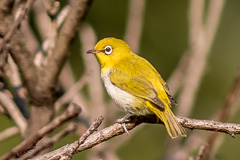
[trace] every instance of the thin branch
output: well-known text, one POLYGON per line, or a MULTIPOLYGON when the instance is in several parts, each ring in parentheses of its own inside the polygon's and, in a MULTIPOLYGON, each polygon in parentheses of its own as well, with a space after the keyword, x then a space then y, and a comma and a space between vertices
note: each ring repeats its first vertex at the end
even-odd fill
POLYGON ((177 115, 186 116, 188 116, 190 112, 191 114, 192 105, 195 99, 195 95, 197 91, 203 73, 206 60, 208 52, 205 50, 206 46, 205 41, 204 32, 203 17, 205 2, 204 0, 200 1, 191 0, 190 2, 189 15, 189 26, 190 30, 189 45, 189 52, 191 53, 190 58, 190 63, 187 69, 185 79, 184 86, 180 95, 178 105, 176 112, 177 115))
MULTIPOLYGON (((192 119, 184 117, 177 117, 177 119, 182 126, 186 128, 193 129, 197 129, 209 131, 221 132, 229 134, 233 137, 237 134, 240 134, 240 124, 228 123, 224 123, 216 121, 210 120, 204 120, 192 119)), ((74 154, 81 151, 86 150, 95 146, 116 136, 118 136, 125 133, 125 130, 123 129, 122 124, 116 123, 114 123, 114 124, 110 126, 99 131, 95 132, 88 137, 75 151, 74 154)), ((131 121, 126 123, 126 127, 129 131, 131 130, 140 124, 145 123, 154 123, 152 124, 161 123, 155 115, 148 115, 150 116, 136 117, 132 117, 131 121)), ((41 160, 42 158, 52 159, 50 158, 60 159, 60 157, 61 156, 56 156, 57 152, 59 154, 71 153, 76 146, 79 142, 80 141, 76 141, 74 142, 66 145, 56 150, 46 154, 47 155, 35 158, 35 160, 41 160)))
POLYGON ((4 108, 0 105, 0 113, 4 114, 8 114, 7 113, 4 108))
POLYGON ((93 123, 85 133, 81 136, 79 140, 67 145, 60 148, 51 152, 47 153, 43 155, 41 155, 33 159, 33 160, 37 160, 54 159, 64 159, 68 160, 78 151, 76 151, 79 147, 81 144, 85 143, 85 142, 89 136, 91 136, 97 129, 101 124, 103 120, 103 117, 102 117, 95 119, 93 123))
MULTIPOLYGON (((237 72, 231 87, 229 92, 227 96, 226 95, 226 99, 222 108, 221 111, 216 119, 219 121, 223 121, 223 122, 227 120, 230 116, 231 110, 233 109, 233 105, 237 98, 238 98, 237 95, 239 94, 240 88, 240 67, 237 72)), ((220 138, 218 133, 213 133, 208 136, 208 140, 207 141, 209 145, 209 148, 207 152, 207 155, 210 156, 210 155, 212 152, 212 151, 216 145, 215 145, 218 141, 219 143, 219 138, 220 138)), ((222 136, 221 140, 223 138, 222 136)))
POLYGON ((191 58, 191 52, 187 51, 186 51, 181 58, 173 73, 172 73, 170 77, 167 81, 167 83, 170 88, 172 95, 175 95, 176 93, 180 88, 183 83, 184 79, 185 78, 187 69, 188 69, 191 58))
POLYGON ((177 119, 185 128, 194 129, 205 130, 209 131, 222 132, 228 134, 234 138, 236 134, 240 134, 240 124, 230 123, 225 123, 212 120, 204 120, 192 119, 184 117, 177 117, 177 119))
POLYGON ((2 42, 0 46, 0 52, 2 52, 4 60, 5 59, 7 58, 7 54, 10 46, 9 45, 10 42, 12 37, 21 23, 24 19, 25 17, 28 13, 30 9, 36 0, 28 0, 23 8, 21 13, 20 13, 18 17, 13 23, 10 27, 8 31, 4 37, 2 42))
POLYGON ((20 155, 24 152, 31 148, 41 139, 47 134, 54 130, 54 129, 62 124, 68 120, 73 118, 74 117, 78 116, 81 111, 81 108, 75 104, 71 104, 64 113, 57 117, 47 125, 40 130, 35 134, 25 140, 15 147, 9 152, 1 157, 0 158, 2 160, 7 160, 20 155))
POLYGON ((44 40, 45 38, 49 36, 50 32, 51 19, 48 14, 46 10, 46 6, 45 8, 44 4, 43 0, 41 1, 36 1, 32 9, 32 11, 34 14, 34 23, 38 24, 36 25, 36 29, 39 34, 40 38, 40 40, 44 40))
POLYGON ((204 72, 211 46, 212 46, 213 42, 218 26, 220 18, 223 8, 224 4, 224 0, 212 0, 212 4, 208 7, 207 22, 205 26, 203 22, 204 6, 204 1, 198 1, 192 0, 190 8, 190 37, 190 50, 192 53, 192 58, 190 62, 187 73, 184 87, 179 100, 179 106, 176 113, 183 116, 188 116, 191 112, 196 96, 196 94, 201 83, 201 80, 204 72))
POLYGON ((29 0, 27 1, 26 2, 26 3, 18 17, 13 23, 9 29, 7 33, 4 37, 3 41, 7 43, 6 44, 10 41, 13 35, 21 23, 24 19, 25 17, 28 13, 31 8, 36 0, 29 0))
POLYGON ((209 145, 207 144, 209 143, 205 143, 201 145, 197 156, 196 159, 197 160, 202 160, 204 156, 205 155, 209 145))
POLYGON ((71 100, 83 86, 85 84, 86 84, 88 76, 88 73, 85 73, 70 89, 61 97, 55 102, 55 106, 54 104, 56 110, 57 110, 64 104, 65 104, 71 100))
POLYGON ((87 12, 91 3, 91 0, 73 0, 71 5, 71 9, 67 18, 65 22, 60 30, 58 38, 56 42, 55 48, 53 52, 53 54, 48 60, 48 64, 45 66, 43 66, 42 71, 44 71, 44 76, 42 76, 42 82, 44 82, 40 84, 40 87, 45 87, 43 88, 47 89, 55 84, 56 84, 57 79, 60 72, 66 60, 69 55, 69 50, 70 44, 76 33, 80 23, 87 12))
POLYGON ((18 160, 23 160, 27 159, 32 158, 38 154, 45 149, 51 146, 55 143, 60 141, 62 138, 71 133, 76 131, 77 129, 77 125, 72 123, 69 124, 63 129, 58 133, 53 136, 49 137, 46 138, 45 143, 42 144, 38 146, 34 149, 30 151, 26 154, 25 154, 18 160))
POLYGON ((18 127, 14 126, 14 127, 9 128, 1 132, 0 133, 0 142, 18 133, 19 133, 19 131, 18 127))
MULTIPOLYGON (((46 52, 49 47, 50 43, 50 37, 48 36, 44 41, 42 44, 41 48, 42 49, 37 52, 35 57, 34 62, 37 66, 41 66, 43 62, 46 62, 47 61, 45 57, 44 55, 43 57, 43 52, 46 52)), ((66 19, 68 15, 71 8, 68 4, 67 6, 64 7, 58 15, 57 19, 56 20, 57 25, 56 27, 56 31, 53 32, 57 32, 63 23, 66 19)), ((38 7, 35 8, 38 9, 38 7)), ((40 17, 39 19, 41 19, 40 17)))
MULTIPOLYGON (((73 71, 69 62, 67 62, 62 70, 60 75, 59 76, 59 83, 63 90, 67 92, 76 82, 75 81, 75 77, 73 71)), ((70 102, 72 103, 76 103, 76 104, 80 105, 83 111, 81 114, 81 118, 84 117, 89 117, 88 115, 89 112, 87 108, 89 108, 86 106, 89 106, 88 101, 84 94, 80 92, 78 92, 71 100, 70 102)), ((56 105, 55 108, 57 108, 56 105)))
MULTIPOLYGON (((0 28, 0 32, 7 42, 7 44, 10 43, 10 44, 6 50, 6 46, 5 46, 5 50, 3 47, 3 51, 6 52, 6 57, 9 51, 11 54, 15 62, 19 68, 18 68, 24 81, 29 92, 30 97, 34 97, 35 90, 37 82, 36 71, 36 69, 32 61, 33 59, 32 55, 31 54, 28 50, 26 46, 26 44, 23 37, 19 30, 16 26, 20 23, 22 23, 20 21, 24 19, 25 13, 26 15, 29 10, 33 2, 34 1, 30 0, 25 5, 20 13, 20 14, 16 20, 14 22, 14 17, 12 14, 12 10, 8 9, 11 11, 3 13, 5 14, 0 16, 1 20, 0 28), (9 31, 9 26, 12 30, 9 31), (14 29, 14 33, 13 35, 13 31, 14 29), (29 3, 32 2, 31 4, 29 3)), ((0 13, 3 14, 2 12, 4 11, 0 10, 0 13)), ((4 1, 0 1, 0 3, 4 3, 4 1)), ((1 45, 3 45, 7 45, 2 43, 1 45)), ((2 61, 2 56, 1 59, 2 61)))
POLYGON ((72 155, 76 152, 80 145, 84 143, 87 138, 96 131, 97 131, 97 129, 102 123, 104 119, 105 118, 101 117, 96 119, 95 119, 93 123, 86 132, 82 135, 78 141, 77 146, 73 148, 73 152, 71 153, 72 155))
POLYGON ((26 92, 27 92, 26 88, 23 87, 22 84, 19 71, 18 68, 10 55, 9 54, 8 62, 3 68, 3 70, 7 78, 6 82, 7 81, 10 80, 10 83, 6 83, 8 90, 12 93, 13 97, 13 99, 21 112, 27 120, 28 117, 29 119, 29 115, 27 107, 26 98, 26 92))
POLYGON ((229 92, 227 96, 226 95, 226 99, 220 113, 218 118, 216 119, 219 121, 225 121, 227 120, 229 116, 234 103, 238 97, 237 96, 240 90, 240 66, 237 72, 231 87, 229 92))
MULTIPOLYGON (((203 17, 204 13, 202 8, 205 1, 196 1, 192 0, 190 7, 189 19, 190 23, 190 38, 189 45, 191 46, 189 51, 193 52, 190 64, 187 73, 184 87, 179 100, 179 106, 177 109, 177 115, 181 115, 186 116, 191 113, 192 107, 195 100, 199 85, 200 85, 207 61, 208 55, 210 51, 218 26, 223 8, 224 8, 224 0, 213 0, 209 1, 209 5, 206 12, 206 21, 205 26, 203 22, 203 17), (198 10, 201 9, 201 12, 198 10)), ((174 159, 178 157, 179 159, 179 154, 170 154, 174 152, 181 154, 181 159, 185 159, 188 154, 195 149, 195 146, 199 146, 201 142, 198 140, 206 138, 206 135, 198 135, 199 137, 194 139, 193 141, 189 141, 192 147, 187 146, 188 144, 180 146, 181 145, 174 144, 175 150, 172 150, 173 147, 169 149, 169 153, 170 159, 174 159)), ((195 138, 197 136, 192 134, 195 138)))
POLYGON ((44 4, 48 14, 50 15, 48 16, 54 16, 59 10, 60 6, 60 2, 52 0, 43 0, 44 4))
POLYGON ((19 129, 21 134, 22 135, 23 135, 25 131, 27 126, 27 122, 26 120, 21 113, 16 105, 11 99, 11 98, 4 93, 2 92, 0 92, 0 103, 4 106, 19 129))
POLYGON ((92 48, 96 43, 96 35, 92 27, 88 24, 84 23, 79 33, 79 36, 82 41, 81 46, 82 46, 82 50, 81 55, 83 58, 86 68, 86 72, 90 73, 88 80, 89 88, 89 93, 91 100, 90 104, 91 103, 90 107, 86 108, 86 109, 91 112, 91 115, 91 117, 95 117, 100 114, 100 115, 104 115, 106 119, 106 109, 104 99, 104 90, 99 76, 100 74, 100 67, 95 57, 84 54, 87 50, 92 48), (92 113, 91 110, 94 107, 94 111, 92 113), (99 107, 96 107, 95 108, 96 104, 99 107))
POLYGON ((132 50, 134 53, 138 53, 139 47, 142 31, 144 16, 145 5, 146 1, 144 0, 130 0, 129 2, 128 17, 127 26, 124 39, 130 45, 132 50))
POLYGON ((197 157, 196 158, 190 157, 189 160, 202 160, 205 155, 208 148, 208 143, 204 143, 200 146, 197 157))

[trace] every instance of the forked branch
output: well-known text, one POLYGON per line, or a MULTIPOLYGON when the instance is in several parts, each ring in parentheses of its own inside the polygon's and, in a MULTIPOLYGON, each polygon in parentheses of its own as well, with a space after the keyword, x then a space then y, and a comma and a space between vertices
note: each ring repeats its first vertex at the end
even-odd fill
MULTIPOLYGON (((125 133, 125 132, 121 124, 117 123, 116 123, 112 125, 99 131, 94 132, 86 138, 84 142, 83 142, 79 145, 78 141, 76 141, 70 144, 68 144, 58 149, 33 159, 35 160, 39 160, 46 159, 46 157, 49 159, 60 159, 63 155, 67 155, 67 153, 71 153, 74 149, 74 153, 80 152, 86 150, 95 146, 114 137, 125 133), (78 147, 76 150, 76 146, 78 147)), ((197 129, 209 131, 221 132, 229 134, 234 138, 236 134, 240 134, 240 124, 230 123, 225 123, 212 120, 204 120, 194 119, 183 117, 177 117, 177 119, 183 127, 191 129, 197 129)), ((126 123, 126 129, 131 130, 140 124, 145 123, 151 123, 155 124, 157 123, 161 123, 157 118, 156 116, 152 115, 153 116, 136 117, 132 117, 131 121, 126 123)), ((100 117, 100 122, 98 123, 101 123, 101 119, 100 117)), ((94 124, 96 123, 95 121, 94 124)))

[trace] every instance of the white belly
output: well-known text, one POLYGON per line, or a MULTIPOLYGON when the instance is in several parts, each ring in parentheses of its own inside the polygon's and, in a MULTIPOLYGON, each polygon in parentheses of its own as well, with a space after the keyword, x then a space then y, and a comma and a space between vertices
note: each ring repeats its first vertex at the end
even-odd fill
POLYGON ((120 109, 126 112, 131 112, 131 111, 134 106, 134 96, 130 94, 125 91, 122 90, 113 84, 110 80, 109 74, 110 70, 106 71, 105 72, 105 73, 101 75, 106 89, 111 98, 112 98, 117 105, 120 109))

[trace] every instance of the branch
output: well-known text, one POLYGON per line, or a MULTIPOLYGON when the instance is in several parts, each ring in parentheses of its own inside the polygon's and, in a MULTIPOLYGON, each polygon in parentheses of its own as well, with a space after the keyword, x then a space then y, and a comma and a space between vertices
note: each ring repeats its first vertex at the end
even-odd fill
POLYGON ((15 147, 8 153, 0 157, 1 160, 5 160, 13 158, 13 157, 21 155, 24 152, 31 148, 41 139, 47 134, 54 130, 54 129, 62 124, 68 120, 74 118, 72 117, 76 117, 81 111, 81 108, 78 106, 74 104, 73 104, 68 107, 66 112, 56 118, 47 125, 37 132, 37 133, 25 140, 15 147))
MULTIPOLYGON (((41 50, 37 51, 34 61, 34 62, 38 67, 42 65, 42 64, 46 64, 47 58, 49 57, 44 56, 44 53, 47 52, 48 49, 50 45, 51 40, 50 35, 42 35, 42 37, 47 37, 43 42, 41 48, 41 50)), ((56 18, 56 28, 55 26, 56 31, 52 31, 56 33, 60 28, 66 19, 71 9, 70 5, 67 5, 63 8, 62 8, 60 12, 56 18)), ((41 22, 43 18, 42 18, 41 14, 39 14, 41 15, 35 14, 39 16, 36 16, 36 18, 39 25, 40 23, 39 28, 41 29, 39 29, 42 34, 47 33, 44 28, 46 27, 46 24, 42 24, 41 22), (40 27, 40 25, 44 25, 44 27, 40 27)), ((38 11, 40 7, 38 6, 35 7, 35 12, 40 12, 38 11)), ((46 23, 46 20, 45 21, 46 23)))
POLYGON ((20 160, 23 160, 32 158, 38 154, 45 149, 51 146, 55 143, 62 139, 62 138, 70 133, 75 132, 77 129, 77 125, 72 123, 70 123, 70 124, 58 133, 51 137, 47 137, 47 138, 45 141, 47 142, 42 144, 37 146, 37 147, 21 157, 20 160))
POLYGON ((61 106, 62 106, 71 100, 79 91, 86 83, 88 79, 88 74, 90 73, 84 73, 84 74, 71 88, 67 91, 66 92, 62 97, 58 98, 58 100, 56 101, 54 106, 57 111, 59 110, 61 106))
MULTIPOLYGON (((10 48, 9 44, 11 40, 11 39, 19 26, 25 17, 28 13, 30 9, 36 0, 28 0, 25 5, 22 11, 18 17, 13 23, 10 27, 8 31, 4 37, 2 43, 0 47, 0 52, 2 52, 3 59, 6 59, 8 54, 9 46, 10 48)), ((4 63, 2 64, 1 65, 1 66, 5 64, 4 63)))
POLYGON ((209 143, 204 143, 200 146, 197 157, 196 158, 192 157, 189 158, 189 160, 203 160, 203 159, 205 155, 209 145, 207 144, 209 143))
POLYGON ((14 126, 14 127, 9 128, 1 132, 0 133, 0 142, 12 136, 17 134, 18 132, 19 134, 19 130, 18 127, 14 126))
MULTIPOLYGON (((114 124, 108 127, 94 133, 90 135, 87 138, 83 143, 79 145, 77 149, 76 150, 76 145, 79 144, 79 141, 76 141, 70 144, 68 144, 58 149, 48 153, 42 156, 35 158, 35 160, 50 159, 54 158, 55 159, 60 159, 61 155, 70 155, 67 153, 75 153, 83 151, 93 147, 97 145, 114 137, 125 133, 125 132, 121 124, 117 123, 114 123, 114 124)), ((234 138, 235 134, 240 134, 240 124, 228 123, 224 123, 216 121, 210 120, 204 120, 192 119, 184 117, 177 117, 177 119, 182 126, 186 128, 193 129, 197 129, 210 131, 221 132, 229 134, 234 138)), ((157 117, 153 115, 148 115, 150 116, 135 117, 131 117, 131 118, 130 122, 127 122, 126 125, 127 130, 131 130, 140 124, 145 123, 162 124, 157 117)))
MULTIPOLYGON (((234 102, 236 102, 236 101, 238 97, 237 95, 239 94, 240 90, 240 68, 239 68, 236 74, 233 82, 229 92, 227 96, 226 97, 225 101, 220 113, 219 114, 216 119, 219 121, 226 121, 231 115, 231 111, 233 110, 234 102)), ((206 151, 207 156, 210 156, 210 153, 215 153, 211 151, 215 149, 213 148, 216 148, 216 141, 219 144, 219 134, 215 133, 213 133, 208 136, 208 140, 207 141, 209 145, 208 149, 207 153, 206 151)), ((223 137, 220 138, 223 139, 223 137)), ((221 145, 217 146, 219 147, 221 145)))
POLYGON ((0 102, 6 109, 17 126, 19 129, 22 136, 25 131, 27 127, 27 122, 25 118, 23 116, 19 110, 19 109, 9 96, 7 96, 4 92, 0 92, 0 102))
POLYGON ((128 18, 127 22, 125 35, 124 38, 126 42, 130 45, 133 52, 137 54, 140 54, 138 53, 139 49, 139 46, 141 38, 142 31, 144 19, 144 12, 146 4, 146 1, 144 0, 130 0, 129 3, 128 14, 128 18))
POLYGON ((91 2, 91 0, 74 0, 71 5, 71 9, 69 14, 59 33, 58 39, 57 39, 54 51, 53 50, 53 55, 49 57, 48 62, 48 64, 42 68, 44 75, 40 76, 42 77, 42 82, 44 82, 40 84, 40 87, 43 87, 47 89, 51 88, 51 86, 55 86, 58 76, 66 60, 69 55, 69 50, 70 44, 76 33, 78 29, 80 23, 87 12, 91 2))
POLYGON ((190 64, 187 70, 186 80, 179 99, 179 106, 176 112, 179 115, 188 116, 191 112, 196 96, 197 91, 198 91, 207 62, 208 57, 210 53, 210 50, 214 40, 220 19, 221 15, 224 5, 224 0, 214 1, 214 5, 209 5, 206 18, 206 24, 203 23, 204 7, 205 1, 198 1, 192 0, 190 4, 190 20, 189 18, 190 24, 190 51, 192 52, 190 64))
POLYGON ((77 152, 76 150, 78 149, 81 144, 83 144, 88 137, 93 134, 93 132, 97 130, 97 129, 101 124, 103 120, 103 117, 101 117, 96 119, 95 119, 93 123, 85 133, 81 136, 79 140, 69 145, 67 145, 56 150, 45 154, 35 158, 33 159, 37 160, 54 159, 65 159, 67 160, 72 158, 73 154, 77 152))
POLYGON ((205 130, 209 131, 222 132, 228 134, 234 138, 236 134, 240 134, 240 124, 232 123, 227 123, 211 120, 204 120, 192 119, 184 117, 177 117, 177 119, 180 123, 180 124, 186 128, 193 129, 205 130))
MULTIPOLYGON (((34 1, 32 0, 28 0, 30 1, 26 2, 25 6, 16 20, 14 22, 14 17, 12 14, 12 7, 8 6, 8 12, 4 11, 4 9, 0 8, 0 19, 1 23, 0 26, 0 30, 1 36, 5 37, 4 38, 3 41, 0 45, 0 49, 3 49, 0 51, 4 51, 5 53, 1 52, 2 56, 0 60, 2 64, 0 65, 4 65, 5 61, 4 59, 3 61, 4 55, 6 59, 9 50, 15 62, 19 68, 18 68, 24 81, 29 92, 30 97, 36 97, 33 95, 37 95, 36 91, 38 78, 37 79, 35 66, 33 63, 33 57, 26 47, 26 44, 24 39, 22 35, 17 27, 24 18, 27 13, 31 7, 31 6, 34 1), (7 45, 7 49, 5 44, 9 44, 11 45, 7 45)), ((1 1, 0 2, 0 6, 7 2, 1 1)))
POLYGON ((60 2, 51 0, 43 0, 43 2, 45 6, 46 10, 50 17, 54 16, 59 10, 60 6, 60 2))

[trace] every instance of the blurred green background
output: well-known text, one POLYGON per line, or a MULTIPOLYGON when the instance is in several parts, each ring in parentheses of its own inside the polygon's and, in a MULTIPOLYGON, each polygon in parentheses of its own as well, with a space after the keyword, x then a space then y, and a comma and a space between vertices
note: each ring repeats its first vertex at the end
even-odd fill
MULTIPOLYGON (((202 83, 198 92, 191 118, 196 118, 207 119, 211 118, 222 105, 233 81, 234 76, 240 64, 240 0, 231 0, 225 2, 218 30, 210 52, 202 83)), ((180 1, 176 0, 152 0, 146 2, 143 26, 143 30, 141 38, 139 54, 149 60, 161 74, 166 81, 176 67, 181 57, 188 48, 188 38, 189 30, 188 21, 189 1, 185 0, 180 1)), ((129 0, 116 0, 112 1, 106 0, 95 0, 85 20, 92 25, 97 35, 98 40, 107 37, 112 37, 123 38, 125 34, 129 0)), ((135 159, 142 160, 151 160, 160 159, 164 156, 166 148, 166 140, 168 136, 164 127, 157 125, 145 125, 142 129, 130 136, 126 143, 119 149, 117 153, 120 159, 129 160, 135 159)), ((232 138, 228 135, 224 135, 224 141, 217 153, 217 159, 222 160, 231 159, 231 160, 240 158, 239 148, 240 144, 240 136, 236 136, 236 138, 232 138)), ((19 143, 21 139, 19 135, 8 139, 0 143, 0 155, 6 152, 14 146, 19 143)), ((79 63, 83 63, 78 49, 72 51, 70 60, 73 64, 77 77, 81 75, 81 73, 84 69, 79 67, 79 63)), ((1 121, 0 132, 10 126, 14 125, 12 121, 5 116, 0 115, 0 123, 1 121)), ((74 140, 78 137, 70 135, 54 147, 59 147, 74 140)), ((240 112, 239 109, 229 121, 230 122, 240 123, 240 112)), ((86 159, 86 152, 75 155, 74 159, 86 159)), ((79 44, 79 40, 75 39, 73 43, 73 49, 79 44)), ((115 137, 116 141, 120 137, 115 137)))

